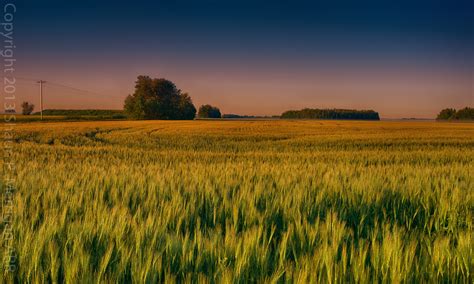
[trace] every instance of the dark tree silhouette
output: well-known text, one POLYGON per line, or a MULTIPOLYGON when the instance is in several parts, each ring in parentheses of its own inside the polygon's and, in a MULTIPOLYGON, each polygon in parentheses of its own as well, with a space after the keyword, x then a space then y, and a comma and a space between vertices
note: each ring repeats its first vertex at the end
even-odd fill
POLYGON ((196 111, 190 96, 186 93, 181 93, 174 83, 166 79, 152 79, 148 76, 138 76, 135 87, 135 91, 134 94, 130 95, 124 101, 124 112, 132 118, 139 119, 194 119, 196 111))
POLYGON ((221 118, 221 113, 219 109, 220 108, 214 107, 213 106, 206 104, 208 105, 203 105, 199 108, 198 115, 199 118, 221 118))
POLYGON ((196 109, 192 102, 191 97, 187 94, 189 93, 184 93, 180 96, 179 105, 180 115, 180 119, 188 120, 190 119, 194 119, 196 114, 196 109))
POLYGON ((466 107, 457 111, 456 110, 452 108, 448 108, 444 109, 438 114, 437 119, 438 120, 474 120, 474 108, 466 107))
POLYGON ((293 110, 284 112, 281 116, 281 118, 286 119, 329 119, 368 120, 380 120, 378 113, 372 110, 358 110, 336 109, 310 109, 306 108, 298 111, 293 110))
POLYGON ((437 119, 440 120, 444 120, 453 119, 456 113, 456 110, 452 108, 448 108, 444 109, 438 114, 437 119))
POLYGON ((34 108, 34 105, 29 103, 25 101, 26 102, 23 102, 21 106, 22 108, 22 114, 25 115, 29 115, 33 112, 34 108))
POLYGON ((455 119, 462 120, 474 120, 474 108, 466 107, 465 108, 458 110, 455 115, 455 119))

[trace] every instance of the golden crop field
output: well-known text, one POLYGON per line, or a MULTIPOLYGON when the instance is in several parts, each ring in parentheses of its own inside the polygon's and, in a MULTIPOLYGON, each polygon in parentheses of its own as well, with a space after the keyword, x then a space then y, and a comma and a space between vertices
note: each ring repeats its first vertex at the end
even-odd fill
POLYGON ((87 283, 98 282, 203 282, 226 283, 268 282, 331 283, 360 282, 434 282, 441 281, 473 283, 474 266, 474 123, 317 121, 270 121, 136 121, 27 123, 15 125, 14 159, 17 173, 14 209, 14 245, 18 258, 18 270, 5 281, 40 283, 45 282, 87 283))

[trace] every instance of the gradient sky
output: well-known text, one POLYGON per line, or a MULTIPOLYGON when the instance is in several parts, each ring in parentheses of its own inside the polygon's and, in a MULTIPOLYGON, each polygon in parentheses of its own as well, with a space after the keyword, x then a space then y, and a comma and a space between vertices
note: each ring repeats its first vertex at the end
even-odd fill
MULTIPOLYGON (((15 1, 18 8, 15 21, 17 76, 48 81, 91 91, 87 93, 55 85, 45 85, 45 108, 121 108, 125 96, 133 91, 136 76, 141 74, 170 79, 182 90, 190 93, 196 105, 208 103, 219 106, 224 113, 263 115, 279 114, 285 110, 305 107, 375 109, 385 118, 415 117, 432 119, 441 108, 474 106, 474 1, 455 0, 299 1, 218 0, 190 1, 45 1, 15 1)), ((18 83, 18 98, 38 104, 36 84, 24 80, 18 83)))

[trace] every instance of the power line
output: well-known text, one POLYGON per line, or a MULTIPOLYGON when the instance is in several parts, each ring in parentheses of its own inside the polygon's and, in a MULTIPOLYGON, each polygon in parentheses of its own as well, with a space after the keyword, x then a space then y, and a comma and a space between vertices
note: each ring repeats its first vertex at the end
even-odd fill
MULTIPOLYGON (((47 84, 48 85, 55 87, 65 88, 74 91, 79 92, 83 94, 87 94, 96 96, 101 97, 105 97, 117 99, 120 97, 115 96, 105 95, 94 92, 87 90, 70 86, 54 82, 41 80, 37 80, 32 78, 20 77, 16 77, 15 75, 15 80, 25 81, 21 83, 23 84, 27 81, 27 84, 39 84, 39 92, 40 106, 41 120, 43 120, 43 85, 47 84)), ((123 98, 122 95, 120 98, 124 99, 123 98)))
MULTIPOLYGON (((75 87, 58 83, 50 81, 45 82, 44 80, 43 83, 45 83, 45 86, 50 85, 58 87, 62 87, 65 88, 79 92, 85 93, 101 97, 105 97, 117 99, 122 99, 125 97, 123 96, 118 96, 106 95, 95 92, 88 90, 82 89, 75 87)), ((40 80, 31 78, 23 77, 15 77, 15 79, 17 79, 25 81, 29 81, 33 83, 39 83, 40 80)))
POLYGON ((100 94, 95 92, 70 86, 52 82, 48 82, 47 85, 51 85, 53 86, 65 88, 75 91, 97 96, 101 97, 105 97, 118 99, 121 98, 123 99, 123 96, 117 96, 100 94))

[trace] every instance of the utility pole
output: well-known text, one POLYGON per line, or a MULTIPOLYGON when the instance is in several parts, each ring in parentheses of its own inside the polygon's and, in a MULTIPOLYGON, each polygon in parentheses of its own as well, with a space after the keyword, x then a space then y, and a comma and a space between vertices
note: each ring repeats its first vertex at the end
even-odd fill
POLYGON ((40 80, 36 82, 39 83, 39 88, 40 104, 40 108, 41 120, 43 120, 43 97, 42 93, 43 89, 43 83, 46 83, 46 81, 40 80))

